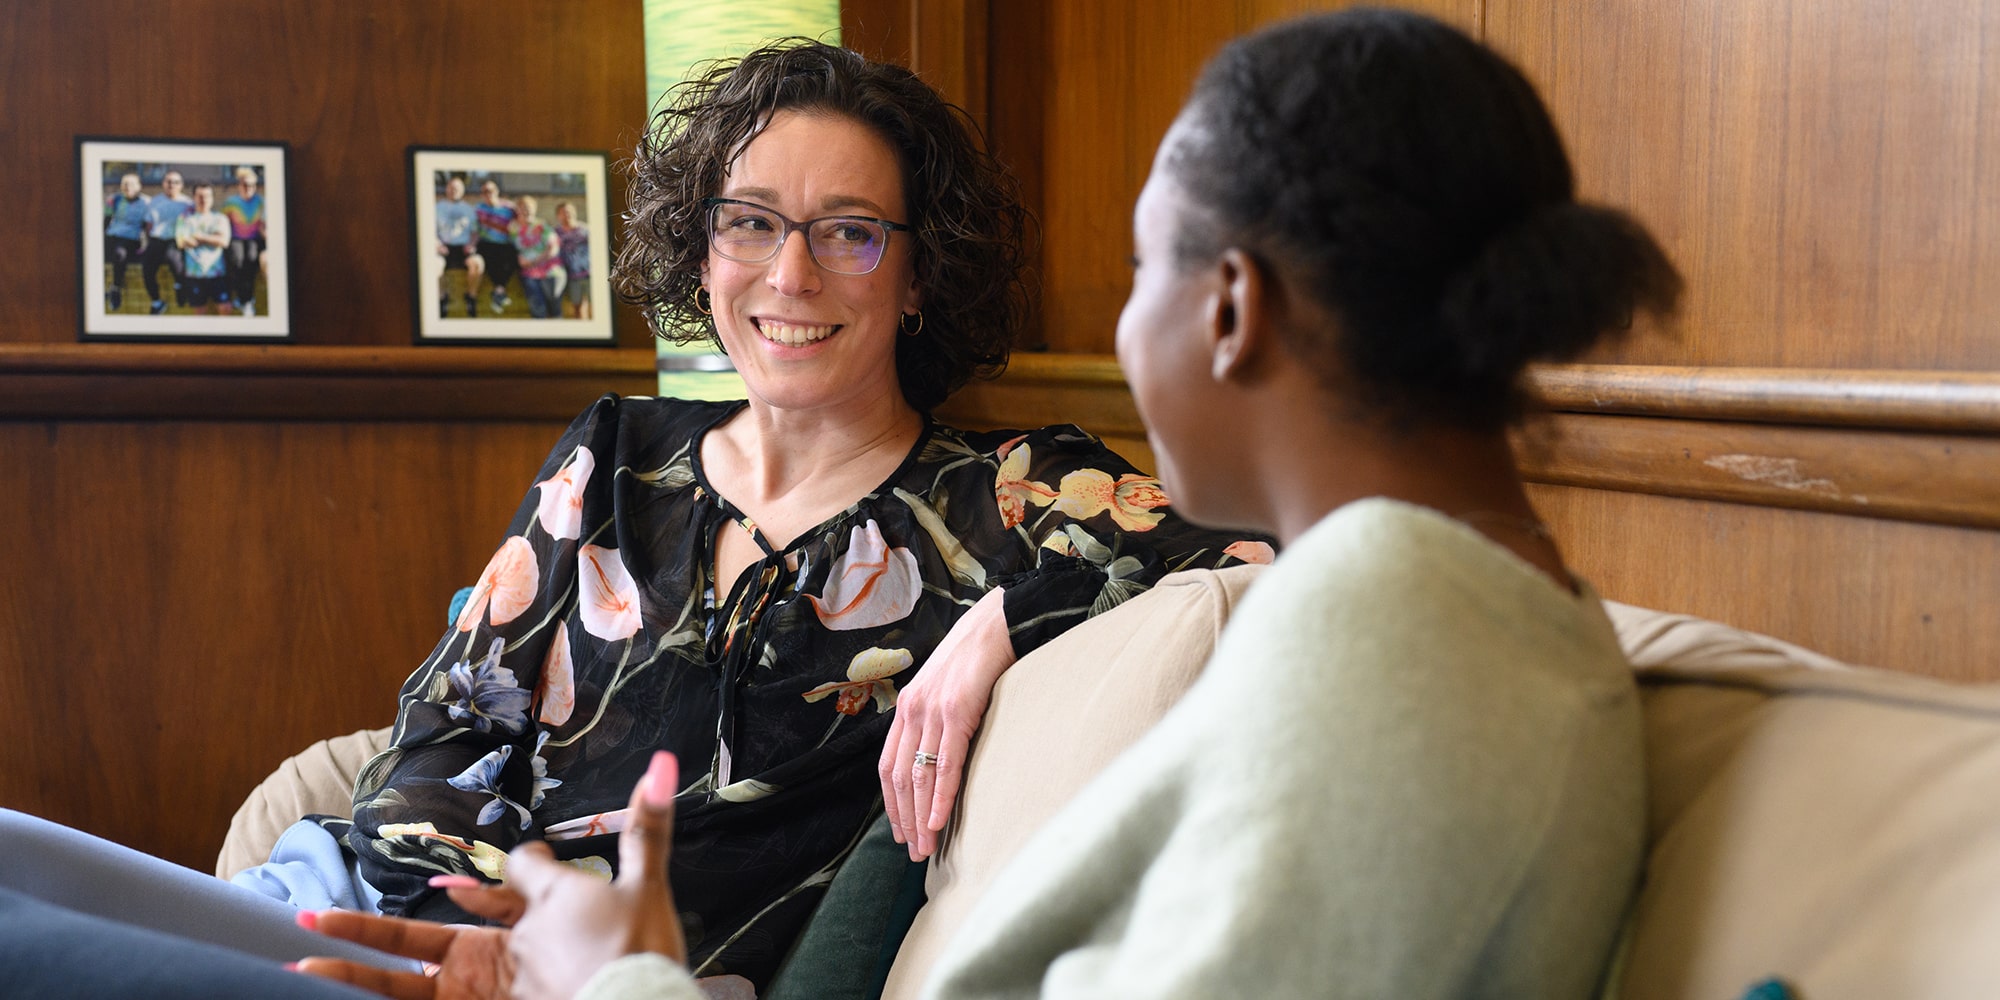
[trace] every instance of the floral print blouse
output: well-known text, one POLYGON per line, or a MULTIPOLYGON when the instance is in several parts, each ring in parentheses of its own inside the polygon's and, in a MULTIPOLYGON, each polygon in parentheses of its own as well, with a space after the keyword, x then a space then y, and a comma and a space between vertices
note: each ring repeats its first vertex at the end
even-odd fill
POLYGON ((962 612, 993 586, 1006 586, 1004 608, 1017 654, 1133 596, 1169 571, 1270 557, 1264 541, 1197 529, 1172 516, 1159 485, 1071 425, 1026 432, 967 433, 931 423, 900 467, 876 490, 780 550, 706 483, 700 459, 701 437, 746 404, 605 396, 574 422, 557 445, 451 630, 402 688, 392 747, 362 770, 348 842, 389 914, 466 919, 427 879, 442 872, 503 878, 506 851, 527 837, 547 839, 559 858, 609 876, 627 798, 655 749, 673 750, 683 762, 671 875, 697 975, 740 974, 762 984, 776 968, 840 861, 881 809, 875 766, 897 694, 962 612), (727 520, 739 522, 765 551, 724 593, 712 583, 714 539, 727 520))

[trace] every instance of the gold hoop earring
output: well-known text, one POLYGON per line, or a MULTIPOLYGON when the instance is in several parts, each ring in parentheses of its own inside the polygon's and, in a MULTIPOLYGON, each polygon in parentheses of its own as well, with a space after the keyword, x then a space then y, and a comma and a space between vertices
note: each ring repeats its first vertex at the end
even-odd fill
POLYGON ((712 295, 707 302, 703 299, 709 293, 705 287, 698 285, 691 296, 694 309, 705 315, 712 315, 712 295))
POLYGON ((899 320, 899 328, 905 335, 914 336, 920 334, 924 324, 924 315, 920 309, 915 315, 918 321, 915 329, 908 328, 907 321, 912 314, 904 313, 899 320))

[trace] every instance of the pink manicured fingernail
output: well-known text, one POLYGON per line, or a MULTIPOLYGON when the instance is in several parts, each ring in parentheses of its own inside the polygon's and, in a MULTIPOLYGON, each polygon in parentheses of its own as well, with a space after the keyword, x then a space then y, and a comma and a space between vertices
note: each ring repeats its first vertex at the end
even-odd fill
POLYGON ((299 972, 299 962, 289 962, 284 964, 283 968, 287 971, 292 972, 299 972))
POLYGON ((319 915, 316 911, 308 910, 299 910, 295 916, 295 921, 298 926, 309 931, 316 930, 319 915))
POLYGON ((646 777, 645 803, 652 808, 663 808, 671 803, 677 791, 678 779, 678 761, 673 753, 665 751, 657 751, 650 762, 646 777))
POLYGON ((470 876, 456 875, 435 875, 428 880, 428 886, 435 888, 475 888, 484 884, 479 880, 470 876))

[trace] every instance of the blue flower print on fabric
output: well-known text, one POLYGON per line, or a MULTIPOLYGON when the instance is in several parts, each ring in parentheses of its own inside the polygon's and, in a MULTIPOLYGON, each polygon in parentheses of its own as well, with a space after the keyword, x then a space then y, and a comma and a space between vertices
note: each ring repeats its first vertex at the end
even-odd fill
POLYGON ((542 751, 551 734, 544 730, 538 734, 534 756, 531 760, 531 767, 534 784, 530 806, 531 810, 540 808, 546 796, 546 792, 563 784, 562 780, 550 777, 548 771, 548 763, 542 755, 542 751))
POLYGON ((447 671, 450 702, 447 708, 449 718, 478 731, 488 732, 497 727, 509 734, 521 734, 526 727, 531 693, 520 686, 512 670, 499 664, 505 642, 496 636, 485 656, 475 668, 468 660, 461 660, 447 671))
POLYGON ((499 786, 502 772, 514 749, 511 745, 500 747, 481 758, 461 773, 446 780, 451 787, 464 791, 492 795, 493 801, 487 803, 476 818, 476 823, 484 827, 496 823, 504 816, 507 808, 513 809, 518 815, 521 829, 526 829, 531 823, 530 809, 504 795, 499 786))

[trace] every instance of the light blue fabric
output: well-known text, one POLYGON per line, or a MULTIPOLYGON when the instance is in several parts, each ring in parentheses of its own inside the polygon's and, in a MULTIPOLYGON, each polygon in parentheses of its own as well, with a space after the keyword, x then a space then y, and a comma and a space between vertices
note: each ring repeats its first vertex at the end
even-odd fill
POLYGON ((151 236, 156 239, 169 240, 173 239, 175 223, 181 216, 193 211, 193 202, 188 198, 170 198, 163 194, 151 197, 147 210, 148 225, 151 236))
POLYGON ((381 893, 360 877, 356 863, 344 853, 339 842, 318 822, 302 820, 287 829, 274 845, 269 862, 236 873, 229 882, 303 909, 317 910, 331 908, 379 914, 381 893))
POLYGON ((436 202, 435 214, 437 239, 448 246, 469 247, 473 240, 477 219, 476 211, 472 205, 463 201, 440 200, 436 202))
POLYGON ((110 220, 106 232, 107 236, 136 240, 142 237, 146 227, 149 198, 143 194, 136 198, 126 199, 121 192, 111 196, 107 201, 106 216, 110 220))

